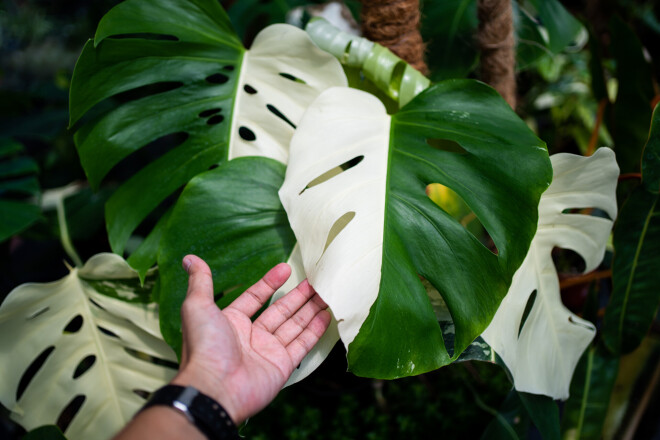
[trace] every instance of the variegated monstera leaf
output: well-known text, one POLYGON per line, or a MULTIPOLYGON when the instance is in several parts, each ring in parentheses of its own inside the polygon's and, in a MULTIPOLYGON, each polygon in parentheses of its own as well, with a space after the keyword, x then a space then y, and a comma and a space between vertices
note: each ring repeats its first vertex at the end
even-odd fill
POLYGON ((382 378, 393 378, 430 371, 453 361, 486 328, 508 288, 511 278, 523 259, 536 229, 538 199, 552 178, 546 147, 491 88, 475 81, 457 80, 440 83, 425 90, 393 116, 387 114, 381 102, 370 94, 347 88, 332 88, 322 93, 306 112, 292 140, 290 159, 280 196, 300 246, 305 271, 311 283, 334 312, 341 338, 347 348, 349 369, 359 375, 382 378), (456 220, 426 196, 426 187, 434 182, 447 186, 465 201, 493 238, 497 253, 490 250, 456 220), (429 281, 440 293, 453 319, 455 334, 444 335, 420 277, 429 281))
POLYGON ((289 25, 273 25, 258 33, 249 51, 244 47, 232 29, 228 17, 216 0, 127 0, 111 10, 100 23, 94 40, 86 45, 75 69, 71 90, 71 121, 74 125, 86 112, 91 118, 76 132, 76 143, 82 163, 92 185, 97 186, 115 166, 144 154, 149 161, 119 187, 106 204, 106 218, 112 250, 121 254, 133 231, 167 199, 178 201, 164 215, 128 261, 143 274, 157 260, 162 278, 160 293, 162 331, 168 342, 178 349, 180 342, 180 306, 185 293, 186 275, 179 265, 184 254, 194 253, 205 259, 213 270, 216 291, 225 295, 223 304, 231 300, 230 289, 238 294, 275 264, 288 259, 295 241, 276 193, 283 180, 291 138, 307 106, 327 87, 347 85, 340 62, 314 45, 305 32, 289 25), (153 154, 160 144, 160 157, 153 154))
POLYGON ((515 388, 520 391, 551 396, 556 399, 568 399, 571 378, 578 360, 595 335, 595 329, 592 324, 569 311, 561 302, 558 275, 551 256, 552 248, 557 247, 573 250, 582 256, 586 264, 585 272, 596 268, 604 256, 605 248, 617 211, 615 192, 619 170, 612 149, 600 148, 591 158, 566 154, 556 154, 551 157, 555 179, 542 197, 539 206, 539 225, 527 256, 515 275, 510 289, 491 323, 482 336, 503 360, 513 376, 515 388), (607 214, 608 218, 564 212, 576 208, 595 208, 607 214), (526 307, 529 311, 523 323, 526 307))
POLYGON ((167 382, 176 374, 176 356, 159 333, 157 305, 150 301, 150 289, 155 277, 149 275, 143 288, 137 274, 121 257, 114 254, 100 254, 93 257, 81 269, 72 269, 69 275, 54 283, 21 285, 11 292, 0 307, 0 367, 4 378, 0 383, 0 400, 11 412, 11 417, 28 430, 43 425, 59 423, 70 439, 88 439, 111 435, 123 427, 144 403, 147 395, 167 382))

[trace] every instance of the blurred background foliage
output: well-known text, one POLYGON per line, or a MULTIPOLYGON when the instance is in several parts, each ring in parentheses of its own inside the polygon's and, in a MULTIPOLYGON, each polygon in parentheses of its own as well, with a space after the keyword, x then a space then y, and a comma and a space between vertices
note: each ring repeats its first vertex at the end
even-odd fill
MULTIPOLYGON (((62 262, 70 258, 61 246, 57 206, 66 217, 71 241, 83 261, 97 252, 110 251, 105 230, 103 205, 114 189, 112 180, 96 193, 88 189, 68 125, 68 89, 74 64, 86 40, 93 36, 98 20, 120 0, 80 1, 0 0, 0 302, 17 284, 57 280, 69 271, 62 262)), ((518 113, 547 143, 550 153, 565 152, 588 154, 601 145, 613 146, 623 174, 639 173, 641 151, 646 142, 653 108, 660 98, 660 2, 653 0, 528 0, 514 2, 514 21, 517 35, 518 113)), ((364 379, 347 374, 343 348, 337 346, 323 366, 305 381, 282 392, 271 406, 248 422, 241 430, 247 438, 332 439, 420 438, 439 434, 447 438, 479 438, 487 428, 490 439, 501 434, 492 420, 507 419, 523 437, 539 438, 538 432, 527 431, 528 421, 502 367, 489 364, 464 362, 420 376, 391 381, 364 379)), ((659 326, 657 316, 650 334, 638 349, 616 361, 604 354, 598 340, 586 354, 577 371, 572 389, 578 397, 589 376, 597 377, 603 387, 592 390, 596 396, 611 400, 594 420, 586 420, 582 438, 660 438, 659 362, 660 358, 659 326)), ((423 38, 428 43, 427 56, 432 81, 461 77, 478 78, 478 61, 476 0, 421 1, 423 38)), ((258 31, 268 24, 285 21, 290 10, 310 3, 304 0, 222 0, 238 33, 248 46, 258 31)), ((568 307, 600 325, 611 290, 611 280, 607 276, 562 283, 562 298, 568 307)), ((580 257, 569 251, 556 250, 554 257, 563 279, 570 279, 584 267, 580 257)), ((8 421, 6 408, 1 408, 0 438, 20 438, 25 431, 8 421)), ((620 205, 639 183, 634 178, 623 180, 618 189, 620 205)), ((574 398, 561 407, 566 422, 577 409, 574 398)), ((344 2, 359 23, 360 1, 348 0, 344 2)), ((611 251, 597 272, 604 273, 611 269, 611 251)), ((122 180, 121 169, 113 178, 122 180)), ((572 438, 566 428, 563 436, 572 438)))

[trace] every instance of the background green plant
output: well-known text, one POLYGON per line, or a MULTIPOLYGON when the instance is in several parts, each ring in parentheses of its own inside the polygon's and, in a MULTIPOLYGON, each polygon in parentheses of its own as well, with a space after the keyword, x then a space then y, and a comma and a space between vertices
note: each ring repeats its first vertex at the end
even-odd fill
MULTIPOLYGON (((595 123, 598 104, 604 100, 605 108, 597 145, 613 143, 624 172, 639 172, 639 162, 651 119, 651 101, 657 93, 658 65, 658 5, 649 1, 612 1, 612 17, 593 22, 583 6, 570 11, 583 22, 602 29, 590 29, 589 45, 550 53, 524 65, 518 81, 523 102, 519 110, 554 151, 586 152, 595 123), (555 99, 548 105, 548 97, 555 99)), ((84 178, 66 126, 66 93, 79 43, 92 34, 98 20, 116 1, 85 3, 63 6, 52 2, 30 1, 19 4, 5 0, 2 13, 2 135, 21 142, 40 168, 39 181, 42 191, 84 178), (43 49, 56 46, 60 53, 43 49)), ((341 389, 340 399, 332 400, 324 396, 309 400, 300 398, 297 389, 286 390, 270 409, 251 420, 245 430, 255 436, 291 425, 291 439, 335 434, 337 438, 398 436, 417 432, 411 426, 432 426, 414 422, 432 408, 441 420, 434 426, 469 437, 477 437, 488 420, 490 411, 504 401, 507 386, 487 378, 483 386, 473 387, 478 393, 439 378, 443 373, 453 379, 452 373, 441 371, 425 376, 371 386, 375 382, 359 380, 348 376, 331 377, 324 367, 307 381, 316 389, 341 389), (295 425, 305 410, 313 420, 320 412, 327 414, 326 406, 337 410, 341 424, 324 424, 325 417, 311 427, 295 425), (397 402, 396 411, 387 412, 380 405, 378 385, 387 400, 397 402), (457 418, 466 410, 472 422, 446 424, 453 411, 457 418), (359 394, 347 392, 345 384, 355 379, 366 392, 359 394), (428 399, 427 384, 440 392, 428 399), (497 398, 485 398, 493 389, 497 398), (447 406, 437 406, 439 402, 453 402, 447 406), (278 417, 283 423, 272 424, 278 417)), ((59 249, 55 216, 45 212, 41 220, 22 234, 3 243, 2 294, 23 282, 59 279, 65 268, 53 271, 53 262, 65 257, 59 249)), ((434 78, 475 76, 475 57, 448 57, 436 47, 445 41, 430 32, 454 27, 435 26, 432 17, 461 17, 447 47, 473 48, 474 11, 472 2, 424 2, 425 38, 433 41, 429 53, 434 78), (441 68, 433 62, 442 58, 441 68)), ((587 425, 596 439, 608 410, 601 405, 615 382, 619 354, 604 351, 598 342, 586 355, 576 374, 575 391, 565 410, 570 414, 572 406, 585 415, 589 407, 577 390, 586 390, 589 379, 605 391, 593 390, 588 399, 601 403, 595 417, 583 417, 583 438, 588 438, 587 425)), ((103 225, 102 206, 109 193, 84 190, 66 200, 69 215, 79 214, 79 225, 72 230, 72 239, 82 258, 108 248, 103 225)), ((593 281, 590 288, 564 289, 565 302, 601 324, 597 311, 605 305, 612 289, 607 281, 593 281)), ((290 4, 270 3, 239 14, 237 3, 227 6, 231 18, 241 17, 240 31, 247 41, 266 23, 279 21, 290 4)), ((651 438, 657 425, 651 414, 657 414, 658 397, 654 397, 638 432, 651 438)), ((623 358, 621 363, 657 362, 657 336, 651 336, 643 359, 623 358)), ((581 265, 570 253, 557 253, 557 262, 569 273, 581 265)), ((636 185, 635 179, 621 183, 621 206, 636 185)), ((448 370, 472 377, 469 368, 457 364, 448 370)), ((630 406, 637 391, 634 386, 624 403, 630 406)), ((107 191, 112 191, 111 185, 123 177, 120 171, 109 183, 107 191)), ((341 353, 330 359, 341 370, 341 353)), ((643 383, 645 368, 638 368, 643 383)), ((608 422, 610 431, 619 429, 608 422)), ((622 206, 622 217, 629 209, 622 206)), ((609 268, 607 259, 601 269, 609 268)))

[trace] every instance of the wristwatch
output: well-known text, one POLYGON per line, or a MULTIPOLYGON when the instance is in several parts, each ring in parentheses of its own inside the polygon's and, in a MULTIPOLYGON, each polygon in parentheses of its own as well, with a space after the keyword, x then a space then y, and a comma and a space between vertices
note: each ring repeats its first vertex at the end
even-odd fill
POLYGON ((228 413, 218 402, 191 386, 166 385, 154 392, 148 401, 140 411, 156 405, 170 406, 180 412, 210 440, 233 440, 239 438, 237 428, 228 413))

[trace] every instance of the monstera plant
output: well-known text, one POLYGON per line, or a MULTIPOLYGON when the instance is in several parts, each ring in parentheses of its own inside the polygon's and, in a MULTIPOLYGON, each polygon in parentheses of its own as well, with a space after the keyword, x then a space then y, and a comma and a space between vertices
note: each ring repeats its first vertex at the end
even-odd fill
MULTIPOLYGON (((287 25, 272 25, 258 34, 248 51, 234 33, 226 14, 215 0, 128 0, 109 11, 78 59, 71 86, 70 113, 80 160, 92 187, 99 188, 117 166, 129 163, 138 170, 121 184, 105 206, 108 237, 115 256, 99 255, 58 283, 22 293, 27 307, 17 306, 18 289, 0 309, 0 327, 22 318, 27 329, 42 321, 59 330, 52 341, 35 342, 7 368, 22 372, 33 363, 43 366, 33 382, 23 383, 17 372, 0 395, 28 428, 53 421, 77 389, 42 404, 39 417, 28 419, 31 391, 44 383, 46 370, 82 387, 75 400, 102 372, 118 413, 109 424, 118 429, 152 390, 169 377, 181 342, 180 311, 188 279, 179 265, 184 254, 195 253, 209 262, 218 304, 222 307, 276 263, 288 260, 294 274, 276 297, 306 277, 329 305, 335 319, 329 331, 289 381, 296 382, 314 370, 340 338, 346 348, 349 369, 356 374, 376 378, 396 378, 431 371, 467 356, 493 360, 498 352, 521 390, 563 398, 579 355, 593 335, 593 327, 561 309, 548 261, 551 246, 569 246, 585 254, 589 269, 600 260, 616 209, 612 202, 618 168, 607 149, 586 160, 556 155, 553 169, 545 146, 492 88, 473 80, 450 80, 433 84, 379 45, 335 32, 316 21, 307 32, 287 25), (528 361, 538 334, 550 325, 560 337, 545 356, 552 358, 562 344, 576 344, 559 363, 563 382, 555 386, 530 377, 528 361), (86 351, 61 367, 54 365, 56 354, 71 352, 78 315, 83 321, 86 351), (428 197, 439 190, 480 224, 479 234, 454 217, 448 203, 428 197), (601 208, 610 218, 587 218, 563 212, 566 208, 601 208), (110 366, 129 359, 128 380, 110 366), (524 319, 522 310, 535 289, 532 313, 524 319), (51 302, 66 289, 77 292, 66 300, 51 302), (136 355, 150 361, 147 367, 131 359, 136 355), (584 196, 593 184, 603 186, 598 192, 584 196), (129 246, 141 230, 141 245, 129 246), (556 233, 562 228, 576 230, 571 234, 556 233), (147 374, 154 380, 137 384, 147 374)), ((67 434, 84 438, 88 427, 75 419, 67 434)), ((103 402, 77 401, 90 414, 103 402)), ((4 348, 13 342, 0 336, 4 348)))

